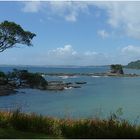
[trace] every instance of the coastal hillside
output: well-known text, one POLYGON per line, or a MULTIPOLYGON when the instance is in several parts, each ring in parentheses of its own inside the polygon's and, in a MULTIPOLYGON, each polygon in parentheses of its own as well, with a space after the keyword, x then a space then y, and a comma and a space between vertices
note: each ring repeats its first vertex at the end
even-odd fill
POLYGON ((124 67, 126 68, 139 69, 140 69, 140 60, 136 60, 138 61, 135 61, 128 63, 129 64, 124 67))

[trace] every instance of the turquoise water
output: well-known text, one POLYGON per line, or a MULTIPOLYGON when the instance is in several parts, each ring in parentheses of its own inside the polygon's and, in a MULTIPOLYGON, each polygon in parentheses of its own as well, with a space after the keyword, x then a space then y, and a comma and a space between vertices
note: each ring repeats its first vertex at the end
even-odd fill
MULTIPOLYGON (((46 79, 51 80, 63 80, 69 82, 84 81, 88 82, 80 88, 74 89, 70 89, 62 91, 43 91, 32 89, 20 89, 18 93, 13 95, 7 96, 0 96, 0 109, 5 109, 7 110, 21 107, 22 111, 29 112, 35 112, 39 114, 47 115, 62 118, 66 117, 75 118, 86 118, 99 117, 103 118, 109 116, 111 112, 115 112, 119 108, 123 108, 123 115, 122 117, 131 121, 134 121, 140 114, 140 78, 132 78, 100 77, 80 76, 74 77, 70 77, 66 79, 54 76, 53 77, 47 76, 46 79)), ((74 72, 82 71, 86 72, 105 71, 109 68, 98 67, 95 68, 79 69, 72 69, 74 72)), ((70 72, 70 69, 61 69, 61 72, 64 71, 70 72)), ((133 73, 133 70, 124 70, 129 73, 133 73)), ((53 68, 56 73, 57 69, 53 68)), ((140 73, 138 69, 136 73, 140 73)), ((46 67, 46 71, 49 72, 49 71, 46 67)), ((42 70, 45 71, 45 68, 42 70)))

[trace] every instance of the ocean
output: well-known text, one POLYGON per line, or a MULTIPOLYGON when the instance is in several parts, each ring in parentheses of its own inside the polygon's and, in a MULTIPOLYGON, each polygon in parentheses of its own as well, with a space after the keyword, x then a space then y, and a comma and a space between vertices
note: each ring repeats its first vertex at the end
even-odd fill
MULTIPOLYGON (((105 118, 109 117, 113 113, 118 113, 117 109, 118 110, 122 110, 122 114, 117 114, 121 116, 120 117, 128 120, 135 123, 135 122, 139 123, 140 107, 140 77, 115 77, 81 76, 64 77, 54 76, 44 76, 48 81, 55 80, 60 80, 68 82, 84 81, 88 83, 83 85, 82 84, 81 88, 69 89, 61 91, 44 91, 33 89, 19 89, 17 94, 13 94, 8 96, 0 96, 0 110, 11 110, 19 108, 24 112, 36 112, 34 113, 61 118, 71 118, 75 119, 88 118, 93 118, 97 117, 101 118, 105 118)), ((10 71, 14 68, 21 69, 26 69, 32 72, 65 73, 87 73, 102 72, 106 72, 109 70, 109 66, 83 67, 63 68, 47 67, 13 67, 4 66, 0 68, 0 70, 6 72, 10 71)), ((140 74, 140 70, 124 69, 124 73, 133 73, 140 74)))

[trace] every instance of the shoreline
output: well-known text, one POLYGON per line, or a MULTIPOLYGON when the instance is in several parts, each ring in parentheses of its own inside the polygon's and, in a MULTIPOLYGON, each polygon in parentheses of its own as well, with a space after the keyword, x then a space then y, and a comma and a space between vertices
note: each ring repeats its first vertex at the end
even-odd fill
POLYGON ((65 76, 69 77, 76 76, 102 76, 105 77, 103 76, 114 77, 140 77, 140 75, 134 73, 130 74, 123 74, 113 73, 107 72, 105 73, 41 73, 40 72, 41 76, 45 77, 43 76, 65 76))
MULTIPOLYGON (((140 75, 136 74, 122 74, 106 72, 107 73, 37 73, 39 74, 43 77, 48 76, 57 76, 62 78, 62 80, 60 81, 48 81, 48 86, 47 84, 45 89, 44 89, 41 87, 34 87, 34 89, 45 90, 59 91, 73 88, 81 88, 83 84, 85 84, 88 82, 86 81, 78 81, 71 83, 73 82, 64 82, 64 78, 65 79, 76 76, 84 76, 101 77, 125 77, 123 78, 128 77, 132 78, 135 77, 140 77, 140 75)), ((17 93, 16 89, 23 88, 30 88, 28 87, 30 86, 26 85, 20 87, 16 87, 9 84, 4 84, 6 85, 0 85, 0 96, 7 96, 12 94, 16 94, 17 93)))

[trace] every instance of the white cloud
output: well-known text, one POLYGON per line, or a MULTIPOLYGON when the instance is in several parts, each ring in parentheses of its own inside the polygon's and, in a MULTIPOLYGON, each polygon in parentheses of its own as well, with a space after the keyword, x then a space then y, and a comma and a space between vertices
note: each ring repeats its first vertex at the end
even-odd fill
POLYGON ((35 65, 105 65, 118 63, 122 64, 126 64, 132 61, 140 59, 140 47, 135 46, 133 45, 129 45, 125 47, 124 47, 116 52, 114 49, 114 53, 107 53, 97 52, 93 50, 89 50, 82 52, 75 50, 76 49, 69 44, 62 47, 54 48, 56 49, 48 50, 47 48, 43 50, 43 52, 40 50, 36 50, 35 52, 34 48, 25 48, 21 50, 16 48, 10 49, 4 53, 1 53, 0 58, 2 60, 4 60, 0 63, 10 64, 16 64, 35 65), (7 55, 8 56, 12 59, 5 59, 7 55), (26 49, 31 49, 31 51, 27 51, 26 49), (17 52, 15 56, 15 51, 17 52))
POLYGON ((21 2, 25 5, 24 6, 22 9, 23 12, 28 12, 35 13, 41 10, 43 5, 43 3, 39 1, 30 1, 26 2, 21 2))
POLYGON ((109 37, 109 33, 107 31, 103 30, 99 30, 98 29, 97 34, 103 38, 104 39, 108 37, 109 37))
POLYGON ((50 2, 49 1, 48 5, 51 10, 52 13, 53 11, 53 14, 58 15, 64 18, 65 20, 73 22, 77 21, 77 19, 80 13, 88 13, 88 6, 87 2, 71 2, 73 1, 65 2, 67 1, 63 2, 65 1, 61 2, 63 1, 59 2, 61 1, 57 2, 52 2, 54 1, 50 2))
POLYGON ((45 57, 48 59, 46 60, 51 60, 51 64, 69 65, 100 65, 105 63, 106 64, 107 64, 109 59, 108 58, 105 54, 96 52, 94 51, 86 51, 82 53, 78 52, 70 45, 66 45, 63 47, 54 49, 49 51, 47 55, 45 57))
POLYGON ((140 47, 132 45, 127 45, 129 46, 124 47, 121 49, 119 54, 117 55, 116 56, 116 60, 119 59, 119 61, 125 64, 126 64, 132 61, 140 59, 140 47))
POLYGON ((122 47, 121 53, 122 51, 122 54, 128 55, 135 56, 139 55, 140 57, 140 47, 138 47, 131 45, 129 45, 127 46, 123 48, 122 47))
POLYGON ((85 56, 89 56, 98 55, 98 53, 96 52, 90 51, 88 51, 84 53, 85 56))
POLYGON ((137 13, 140 13, 140 3, 139 1, 135 2, 131 1, 131 2, 126 1, 124 2, 95 2, 95 5, 99 7, 97 8, 103 9, 107 11, 108 17, 107 22, 115 29, 119 29, 117 30, 122 31, 127 35, 131 37, 132 37, 140 39, 140 15, 137 13))
POLYGON ((113 2, 106 2, 108 1, 100 2, 89 2, 65 1, 52 1, 44 2, 36 1, 33 1, 29 2, 23 2, 24 6, 22 10, 22 11, 27 12, 37 12, 41 10, 46 12, 49 16, 51 16, 55 15, 65 19, 67 21, 73 22, 77 21, 78 16, 81 14, 85 13, 89 13, 90 10, 89 9, 90 6, 95 6, 106 11, 107 17, 107 23, 111 25, 114 29, 118 29, 118 30, 123 32, 129 36, 132 37, 140 39, 140 3, 139 1, 133 2, 134 1, 117 2, 111 1, 113 2))
POLYGON ((70 65, 77 64, 78 66, 79 62, 78 60, 80 59, 79 56, 78 52, 74 50, 72 46, 69 44, 65 45, 64 47, 60 47, 52 50, 49 50, 47 54, 44 56, 44 60, 48 59, 47 60, 46 63, 50 65, 58 65, 56 64, 63 65, 70 65))
MULTIPOLYGON (((86 13, 90 13, 90 8, 88 7, 93 7, 95 6, 99 8, 95 13, 94 13, 96 17, 96 12, 99 12, 99 9, 101 9, 105 10, 107 15, 106 22, 114 28, 131 37, 137 38, 140 39, 140 2, 138 1, 132 2, 134 1, 114 2, 115 1, 110 2, 106 1, 102 2, 97 2, 93 1, 89 2, 85 1, 84 2, 72 1, 52 1, 44 2, 36 1, 32 1, 30 2, 23 2, 24 6, 22 10, 22 11, 27 12, 36 12, 43 11, 49 15, 47 16, 54 16, 54 15, 65 19, 67 21, 73 22, 77 21, 78 18, 80 14, 86 13)), ((102 33, 104 37, 104 35, 107 36, 103 33, 102 33)))
POLYGON ((73 14, 69 14, 71 15, 68 15, 64 18, 68 21, 74 22, 78 20, 77 19, 75 15, 73 14))
POLYGON ((31 2, 23 2, 24 6, 22 10, 24 12, 39 12, 40 10, 45 11, 49 15, 56 15, 60 17, 65 19, 67 21, 73 22, 77 21, 77 19, 80 13, 88 13, 88 2, 77 2, 67 1, 69 2, 63 1, 51 1, 45 2, 33 1, 31 2))
POLYGON ((59 56, 63 57, 61 56, 74 56, 78 53, 72 48, 72 46, 68 44, 69 45, 65 45, 64 47, 57 48, 53 50, 51 50, 47 53, 50 55, 59 56))

